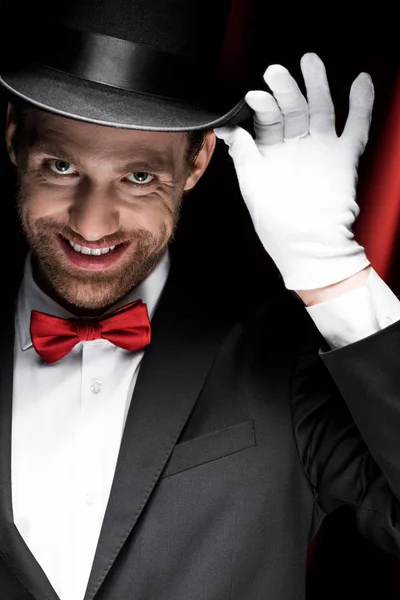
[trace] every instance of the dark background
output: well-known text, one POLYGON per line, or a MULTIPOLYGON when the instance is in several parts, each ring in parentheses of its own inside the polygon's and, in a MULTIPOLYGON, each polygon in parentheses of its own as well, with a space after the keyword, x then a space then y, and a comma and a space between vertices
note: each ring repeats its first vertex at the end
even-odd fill
MULTIPOLYGON (((349 86, 360 71, 367 71, 372 76, 377 93, 369 143, 360 163, 358 199, 361 209, 370 210, 370 198, 366 199, 383 147, 393 114, 394 93, 399 72, 398 20, 388 2, 357 5, 350 2, 343 6, 322 3, 316 8, 309 4, 294 7, 287 3, 274 3, 258 0, 235 0, 223 52, 223 65, 227 80, 238 81, 248 89, 263 87, 262 74, 269 63, 280 63, 287 67, 302 85, 299 62, 303 52, 317 52, 325 63, 337 112, 337 126, 340 133, 347 115, 349 86)), ((214 294, 223 294, 228 302, 251 302, 271 294, 280 281, 274 266, 260 247, 241 199, 232 165, 223 145, 219 143, 209 171, 186 201, 175 245, 186 277, 201 282, 210 287, 210 298, 214 294)), ((326 518, 317 539, 309 551, 308 600, 373 598, 387 600, 400 597, 400 586, 396 580, 400 567, 396 560, 377 549, 357 534, 351 513, 343 509, 326 518)), ((7 241, 13 239, 6 266, 17 273, 22 242, 19 236, 13 208, 14 176, 2 143, 0 155, 0 190, 2 206, 2 229, 7 241)), ((399 251, 396 243, 385 278, 396 293, 400 294, 400 278, 398 274, 399 251)), ((356 230, 364 239, 368 254, 368 239, 385 240, 385 230, 369 226, 368 237, 362 230, 362 212, 356 230)), ((0 134, 4 122, 5 100, 0 94, 0 134)), ((16 278, 6 279, 6 286, 14 285, 16 278)), ((383 195, 375 200, 378 204, 384 201, 383 195)))

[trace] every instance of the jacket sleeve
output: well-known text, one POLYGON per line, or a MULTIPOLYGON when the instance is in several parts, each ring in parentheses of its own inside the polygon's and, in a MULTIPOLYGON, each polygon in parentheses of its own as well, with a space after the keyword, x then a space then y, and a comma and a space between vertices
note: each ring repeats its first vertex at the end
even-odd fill
POLYGON ((307 326, 299 335, 303 341, 294 361, 291 384, 294 431, 301 459, 316 496, 316 507, 325 514, 344 504, 353 508, 358 529, 366 537, 385 551, 400 557, 400 322, 395 324, 365 339, 337 350, 324 352, 322 339, 314 327, 307 326))

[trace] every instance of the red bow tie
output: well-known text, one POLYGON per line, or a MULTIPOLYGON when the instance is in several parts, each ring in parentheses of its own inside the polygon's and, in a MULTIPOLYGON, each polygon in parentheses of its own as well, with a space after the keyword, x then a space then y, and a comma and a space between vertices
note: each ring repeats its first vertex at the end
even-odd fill
POLYGON ((142 349, 150 343, 151 330, 146 305, 140 300, 127 305, 102 319, 65 319, 32 310, 30 332, 33 345, 37 353, 48 363, 55 363, 66 355, 80 342, 94 340, 102 338, 108 340, 115 345, 126 350, 135 351, 142 349))

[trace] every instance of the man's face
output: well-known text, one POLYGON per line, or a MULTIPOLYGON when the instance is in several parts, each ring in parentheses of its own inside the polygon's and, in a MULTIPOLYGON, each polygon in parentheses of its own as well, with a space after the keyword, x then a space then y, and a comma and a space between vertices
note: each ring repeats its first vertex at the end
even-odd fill
POLYGON ((177 224, 183 192, 193 187, 206 168, 214 150, 215 136, 207 133, 205 143, 194 165, 189 165, 187 159, 188 138, 186 133, 166 133, 125 130, 89 124, 64 118, 34 109, 29 110, 20 142, 15 144, 16 121, 14 111, 9 107, 6 137, 10 157, 18 169, 18 211, 24 232, 37 260, 35 278, 44 290, 78 314, 100 312, 113 304, 146 277, 164 253, 177 224))

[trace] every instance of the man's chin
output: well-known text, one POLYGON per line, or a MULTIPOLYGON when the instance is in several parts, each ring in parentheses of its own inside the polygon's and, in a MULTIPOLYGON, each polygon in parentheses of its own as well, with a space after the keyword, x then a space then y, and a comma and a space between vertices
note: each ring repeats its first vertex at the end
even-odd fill
POLYGON ((117 279, 113 278, 113 281, 107 281, 105 277, 100 278, 96 281, 89 281, 85 280, 81 277, 67 276, 65 272, 57 274, 53 272, 39 278, 37 282, 42 289, 59 304, 67 308, 73 313, 78 314, 82 311, 96 311, 105 310, 114 304, 129 292, 130 288, 135 287, 135 281, 125 281, 123 277, 117 279))
POLYGON ((103 312, 119 301, 132 289, 136 287, 147 277, 159 261, 165 250, 164 248, 161 252, 154 252, 144 256, 137 253, 128 260, 124 260, 117 268, 98 270, 100 271, 81 269, 68 263, 58 251, 51 256, 37 256, 37 265, 35 279, 41 289, 61 305, 76 315, 103 312))

